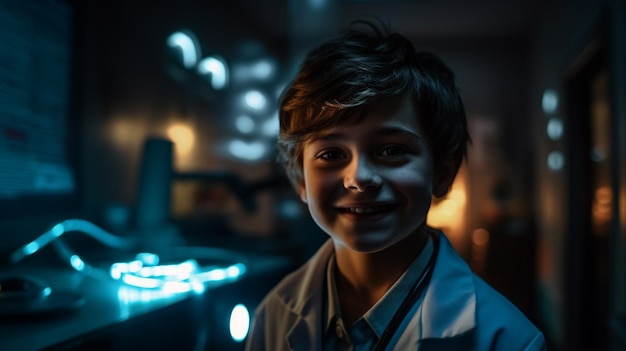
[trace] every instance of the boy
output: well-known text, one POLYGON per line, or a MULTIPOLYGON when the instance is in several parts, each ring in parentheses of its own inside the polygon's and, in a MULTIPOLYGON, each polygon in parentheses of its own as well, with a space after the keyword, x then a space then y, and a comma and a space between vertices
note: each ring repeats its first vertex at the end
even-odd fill
POLYGON ((315 222, 331 237, 311 259, 275 287, 258 307, 247 345, 248 350, 508 350, 543 350, 545 346, 543 335, 512 304, 472 273, 442 233, 426 226, 425 221, 433 195, 440 197, 447 193, 465 155, 468 137, 464 108, 451 71, 436 57, 427 53, 416 53, 408 39, 367 22, 358 22, 341 36, 325 43, 309 52, 292 84, 281 98, 279 151, 288 176, 315 222), (360 32, 355 25, 365 26, 360 32))

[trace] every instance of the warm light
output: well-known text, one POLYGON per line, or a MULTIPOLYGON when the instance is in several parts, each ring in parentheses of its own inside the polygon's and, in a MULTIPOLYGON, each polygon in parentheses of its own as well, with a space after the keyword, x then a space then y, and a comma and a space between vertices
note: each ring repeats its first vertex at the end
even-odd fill
POLYGON ((190 153, 193 148, 195 140, 195 136, 192 129, 186 125, 180 124, 175 124, 168 128, 167 133, 168 136, 176 146, 176 150, 179 156, 186 156, 190 153))
POLYGON ((432 227, 445 230, 447 234, 453 241, 461 236, 463 227, 465 223, 466 201, 467 197, 464 173, 462 169, 457 176, 449 192, 443 198, 437 199, 433 199, 433 203, 428 213, 427 224, 432 227))
POLYGON ((447 198, 439 203, 438 208, 444 216, 449 217, 454 216, 457 211, 457 206, 458 208, 457 202, 452 199, 447 198))
POLYGON ((601 227, 608 224, 612 218, 612 214, 613 196, 611 187, 607 186, 602 186, 595 190, 594 198, 592 204, 592 219, 594 226, 601 227))
POLYGON ((112 141, 115 146, 121 150, 126 150, 138 140, 150 131, 150 126, 141 122, 142 118, 140 116, 121 114, 113 117, 107 127, 108 131, 107 136, 112 141))
POLYGON ((490 235, 488 231, 484 229, 480 228, 481 229, 475 229, 472 233, 472 241, 474 245, 481 246, 488 244, 490 235))
POLYGON ((484 274, 487 264, 489 242, 490 240, 490 234, 487 230, 482 228, 479 228, 472 231, 472 235, 471 239, 473 244, 471 248, 471 259, 470 264, 473 270, 479 274, 484 274))

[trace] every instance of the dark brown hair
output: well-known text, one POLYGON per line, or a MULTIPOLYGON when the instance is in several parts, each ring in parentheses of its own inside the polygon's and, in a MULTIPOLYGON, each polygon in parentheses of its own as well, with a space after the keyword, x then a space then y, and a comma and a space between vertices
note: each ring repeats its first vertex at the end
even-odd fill
POLYGON ((418 123, 424 133, 433 157, 435 175, 444 164, 452 162, 456 174, 464 157, 469 139, 464 106, 456 86, 454 74, 442 61, 432 54, 425 52, 416 52, 411 42, 400 34, 390 32, 386 26, 364 21, 353 22, 339 37, 324 43, 308 52, 294 80, 283 93, 279 107, 280 130, 278 144, 279 160, 283 165, 292 184, 296 186, 302 182, 302 144, 313 135, 330 127, 353 122, 366 107, 392 97, 410 94, 417 112, 418 123))

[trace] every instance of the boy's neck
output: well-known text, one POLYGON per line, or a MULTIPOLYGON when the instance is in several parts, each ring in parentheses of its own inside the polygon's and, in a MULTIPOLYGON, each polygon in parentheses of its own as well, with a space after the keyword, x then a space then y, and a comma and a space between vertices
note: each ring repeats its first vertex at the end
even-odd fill
POLYGON ((360 317, 380 299, 402 275, 419 255, 426 244, 427 236, 425 228, 421 228, 416 232, 385 250, 374 253, 360 253, 341 246, 335 246, 337 269, 335 273, 337 290, 339 297, 343 318, 350 324, 360 317))

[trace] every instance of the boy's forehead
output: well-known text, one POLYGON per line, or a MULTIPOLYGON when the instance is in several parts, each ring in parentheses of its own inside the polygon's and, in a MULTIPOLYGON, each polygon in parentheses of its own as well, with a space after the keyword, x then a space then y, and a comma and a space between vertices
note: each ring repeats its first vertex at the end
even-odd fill
POLYGON ((346 108, 329 115, 321 115, 317 123, 318 128, 313 127, 305 138, 306 141, 337 138, 338 130, 346 132, 354 131, 361 125, 368 124, 374 120, 384 121, 375 133, 382 136, 394 133, 394 128, 383 128, 382 124, 388 126, 401 124, 410 130, 414 130, 415 134, 420 134, 420 114, 415 107, 413 101, 407 93, 406 95, 395 96, 378 99, 365 105, 346 108))

